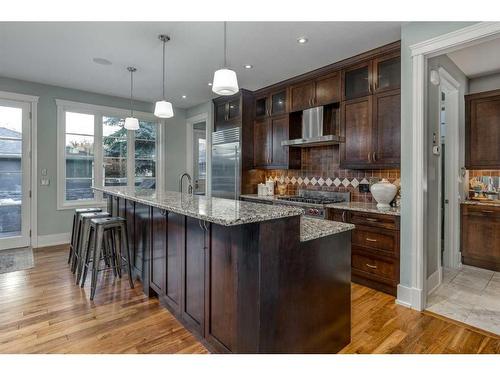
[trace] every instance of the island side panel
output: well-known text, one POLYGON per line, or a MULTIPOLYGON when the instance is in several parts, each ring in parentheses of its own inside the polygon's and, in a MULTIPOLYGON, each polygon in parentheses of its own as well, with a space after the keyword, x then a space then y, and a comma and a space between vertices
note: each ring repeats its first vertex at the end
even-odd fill
POLYGON ((271 353, 335 353, 350 342, 350 232, 341 233, 306 242, 300 242, 296 235, 300 224, 298 219, 291 218, 274 223, 261 223, 260 243, 261 247, 261 282, 260 286, 261 306, 260 352, 271 353))

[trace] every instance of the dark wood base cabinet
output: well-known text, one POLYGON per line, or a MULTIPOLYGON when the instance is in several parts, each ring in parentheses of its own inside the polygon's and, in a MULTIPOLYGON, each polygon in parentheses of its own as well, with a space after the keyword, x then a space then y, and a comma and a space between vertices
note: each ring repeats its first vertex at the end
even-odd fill
POLYGON ((396 296, 400 277, 400 247, 399 216, 379 214, 338 209, 328 209, 328 216, 330 220, 354 223, 356 227, 352 232, 352 281, 392 295, 396 296))
POLYGON ((151 296, 157 295, 161 304, 165 307, 213 353, 336 353, 350 342, 351 322, 351 273, 351 234, 347 232, 300 243, 300 217, 295 217, 227 227, 180 215, 119 198, 111 197, 109 206, 113 211, 130 219, 131 237, 137 277, 141 278, 145 293, 151 296))
POLYGON ((499 272, 500 270, 500 207, 483 205, 477 205, 461 204, 461 245, 462 263, 499 272))

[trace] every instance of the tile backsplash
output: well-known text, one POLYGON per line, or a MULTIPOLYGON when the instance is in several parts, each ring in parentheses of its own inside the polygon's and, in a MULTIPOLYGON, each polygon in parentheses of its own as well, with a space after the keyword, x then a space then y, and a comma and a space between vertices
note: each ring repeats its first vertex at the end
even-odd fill
POLYGON ((363 193, 359 191, 359 183, 368 183, 385 178, 396 185, 400 184, 400 169, 376 170, 355 170, 341 169, 339 165, 339 145, 334 146, 329 146, 305 148, 302 151, 302 166, 301 170, 269 170, 263 171, 264 178, 273 178, 276 182, 287 184, 287 194, 296 194, 298 189, 320 190, 333 191, 351 191, 351 201, 366 202, 372 202, 373 200, 371 193, 363 193))

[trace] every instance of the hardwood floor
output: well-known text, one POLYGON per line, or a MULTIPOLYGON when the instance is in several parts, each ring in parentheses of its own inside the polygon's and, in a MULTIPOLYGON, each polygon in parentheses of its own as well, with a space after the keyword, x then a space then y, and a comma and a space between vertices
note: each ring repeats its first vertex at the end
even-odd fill
MULTIPOLYGON (((0 275, 0 353, 207 353, 206 349, 197 341, 195 337, 182 327, 168 311, 160 306, 157 299, 149 299, 142 294, 140 284, 130 291, 126 278, 116 282, 102 272, 95 300, 89 301, 89 284, 84 290, 74 284, 74 278, 67 266, 67 246, 60 246, 35 250, 35 268, 0 275)), ((340 353, 500 353, 500 337, 427 313, 421 313, 396 305, 393 297, 353 283, 352 292, 352 342, 340 353)))

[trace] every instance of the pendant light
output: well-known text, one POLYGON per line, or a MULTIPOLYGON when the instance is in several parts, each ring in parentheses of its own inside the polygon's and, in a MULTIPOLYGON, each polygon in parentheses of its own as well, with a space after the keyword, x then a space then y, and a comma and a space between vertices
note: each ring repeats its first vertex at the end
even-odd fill
POLYGON ((162 34, 163 35, 159 35, 159 39, 163 42, 163 58, 162 73, 163 71, 162 99, 161 101, 157 101, 155 105, 154 115, 161 118, 170 118, 174 116, 172 104, 165 100, 165 52, 166 44, 170 39, 170 37, 162 34))
POLYGON ((212 91, 218 95, 227 96, 231 95, 236 94, 239 90, 236 73, 232 70, 227 68, 227 41, 226 22, 224 22, 224 68, 215 71, 213 80, 212 91))
POLYGON ((131 115, 125 119, 125 123, 124 125, 125 129, 130 130, 138 130, 139 128, 139 123, 138 119, 134 117, 133 112, 133 74, 137 69, 134 67, 127 67, 127 69, 130 73, 131 90, 130 91, 130 103, 131 115))

